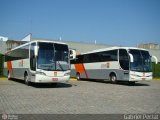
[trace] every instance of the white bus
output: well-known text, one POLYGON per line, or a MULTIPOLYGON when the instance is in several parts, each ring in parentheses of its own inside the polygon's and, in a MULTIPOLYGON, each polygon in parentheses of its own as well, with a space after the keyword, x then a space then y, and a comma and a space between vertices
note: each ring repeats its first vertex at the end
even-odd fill
POLYGON ((148 51, 144 49, 135 48, 131 47, 110 47, 112 48, 108 48, 96 50, 78 55, 76 59, 75 60, 71 60, 71 77, 76 77, 78 80, 82 78, 85 79, 101 79, 105 80, 107 79, 111 81, 112 83, 116 83, 118 81, 127 81, 130 83, 134 83, 137 81, 147 80, 152 80, 152 66, 151 57, 148 51))
POLYGON ((4 73, 9 78, 7 79, 13 78, 20 79, 24 80, 27 85, 31 82, 38 83, 52 83, 67 82, 70 78, 70 69, 69 52, 68 45, 61 43, 50 41, 32 41, 25 44, 19 46, 9 51, 5 54, 5 58, 4 73))

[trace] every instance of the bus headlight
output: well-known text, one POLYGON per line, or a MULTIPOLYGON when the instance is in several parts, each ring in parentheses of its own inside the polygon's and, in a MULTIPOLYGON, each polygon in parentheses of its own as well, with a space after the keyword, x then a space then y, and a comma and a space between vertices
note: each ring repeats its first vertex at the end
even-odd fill
POLYGON ((132 74, 131 75, 131 76, 136 77, 142 77, 140 75, 132 74))
POLYGON ((69 76, 70 75, 70 71, 69 73, 65 73, 64 76, 69 76))
POLYGON ((45 75, 47 75, 43 72, 36 71, 36 74, 45 75))

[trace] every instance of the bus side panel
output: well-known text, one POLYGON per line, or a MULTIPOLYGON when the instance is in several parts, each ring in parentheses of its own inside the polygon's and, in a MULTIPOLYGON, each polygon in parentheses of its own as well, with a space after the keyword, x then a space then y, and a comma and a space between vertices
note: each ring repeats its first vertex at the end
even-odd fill
POLYGON ((117 78, 118 81, 129 81, 129 71, 125 71, 121 69, 117 70, 115 70, 115 71, 117 78))
POLYGON ((84 63, 83 66, 79 64, 77 65, 78 64, 71 65, 71 77, 76 77, 76 73, 78 72, 80 73, 80 77, 82 78, 97 79, 109 79, 110 75, 111 72, 112 74, 112 72, 116 74, 117 80, 126 81, 130 80, 129 79, 129 72, 127 71, 125 71, 121 69, 120 70, 119 63, 118 61, 111 61, 113 62, 109 61, 111 62, 104 62, 88 63, 84 63))
POLYGON ((29 68, 15 68, 14 67, 13 72, 12 74, 13 78, 24 80, 24 74, 26 70, 28 74, 29 68))
POLYGON ((109 79, 109 76, 111 72, 113 72, 118 73, 119 69, 119 65, 118 61, 110 61, 106 62, 102 62, 86 63, 84 65, 85 70, 86 68, 86 73, 88 74, 88 78, 93 79, 109 79))
POLYGON ((87 70, 88 78, 91 79, 107 79, 107 74, 108 70, 106 70, 102 71, 102 69, 87 69, 86 72, 87 70))
POLYGON ((92 79, 98 79, 109 80, 110 75, 111 73, 115 73, 117 78, 117 80, 126 81, 130 80, 129 79, 129 75, 124 75, 124 71, 119 69, 93 69, 95 70, 91 69, 88 69, 86 70, 89 77, 87 78, 92 79))
POLYGON ((22 59, 20 60, 16 60, 11 62, 12 64, 12 68, 11 77, 14 78, 20 79, 24 79, 24 75, 25 71, 29 72, 27 73, 30 74, 29 71, 29 59, 22 59))

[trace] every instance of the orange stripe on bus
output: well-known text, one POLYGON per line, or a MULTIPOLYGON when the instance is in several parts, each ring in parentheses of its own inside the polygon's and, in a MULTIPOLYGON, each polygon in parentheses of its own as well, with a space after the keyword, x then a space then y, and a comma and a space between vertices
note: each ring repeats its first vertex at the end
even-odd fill
POLYGON ((83 64, 75 64, 76 73, 77 72, 79 72, 81 74, 85 71, 84 68, 83 64))
POLYGON ((76 72, 79 72, 80 74, 85 73, 87 79, 88 77, 88 75, 83 64, 74 64, 76 72))
POLYGON ((10 73, 11 71, 12 73, 12 65, 11 61, 8 61, 7 63, 7 67, 10 73))

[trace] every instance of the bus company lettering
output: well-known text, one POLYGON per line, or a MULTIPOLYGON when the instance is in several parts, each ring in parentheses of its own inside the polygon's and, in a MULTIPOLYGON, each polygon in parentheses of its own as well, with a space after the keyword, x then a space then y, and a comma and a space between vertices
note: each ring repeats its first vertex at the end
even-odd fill
POLYGON ((101 64, 101 68, 110 68, 110 62, 108 62, 104 64, 101 64))
POLYGON ((19 63, 19 67, 23 67, 24 61, 22 59, 19 63))
POLYGON ((54 72, 54 76, 57 76, 57 72, 54 72))

